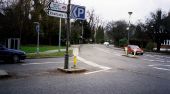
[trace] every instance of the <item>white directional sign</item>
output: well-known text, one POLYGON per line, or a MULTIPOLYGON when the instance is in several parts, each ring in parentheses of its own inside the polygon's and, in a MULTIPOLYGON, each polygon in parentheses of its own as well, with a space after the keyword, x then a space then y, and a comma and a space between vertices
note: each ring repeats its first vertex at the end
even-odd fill
POLYGON ((71 17, 72 19, 76 19, 85 20, 85 7, 84 6, 72 5, 71 6, 71 17))
POLYGON ((50 2, 49 7, 50 10, 63 12, 67 12, 67 4, 57 3, 54 2, 50 2))
POLYGON ((67 13, 59 12, 51 10, 48 10, 48 15, 50 16, 62 18, 67 18, 67 13))

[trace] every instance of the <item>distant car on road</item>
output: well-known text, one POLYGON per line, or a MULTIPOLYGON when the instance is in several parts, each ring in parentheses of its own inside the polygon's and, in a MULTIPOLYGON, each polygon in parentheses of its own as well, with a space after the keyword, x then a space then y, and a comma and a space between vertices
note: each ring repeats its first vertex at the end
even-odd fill
POLYGON ((143 51, 144 52, 139 46, 135 45, 129 45, 128 44, 127 49, 128 54, 134 54, 136 51, 136 55, 143 55, 143 51))
POLYGON ((105 42, 103 43, 105 46, 109 46, 109 42, 105 42))
POLYGON ((13 63, 20 62, 20 60, 24 60, 26 57, 26 55, 24 51, 17 50, 11 49, 9 49, 4 46, 0 44, 0 60, 2 60, 6 62, 13 63))

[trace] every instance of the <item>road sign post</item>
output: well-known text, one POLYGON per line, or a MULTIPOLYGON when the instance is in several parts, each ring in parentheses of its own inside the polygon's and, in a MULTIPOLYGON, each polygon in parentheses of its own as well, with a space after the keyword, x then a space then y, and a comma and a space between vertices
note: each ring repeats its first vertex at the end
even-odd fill
MULTIPOLYGON (((67 32, 66 37, 66 49, 65 58, 64 69, 69 69, 69 53, 68 49, 70 42, 70 30, 71 32, 70 23, 70 18, 73 19, 85 20, 85 7, 83 6, 75 5, 71 5, 71 0, 68 0, 68 5, 59 3, 51 2, 49 5, 48 10, 48 14, 49 16, 58 17, 61 19, 62 18, 67 18, 67 30, 66 34, 67 32), (71 17, 70 15, 71 13, 71 17)), ((59 40, 60 42, 60 39, 59 40)))
POLYGON ((61 44, 61 19, 60 17, 59 26, 59 50, 60 52, 61 44))
POLYGON ((68 7, 67 12, 67 32, 66 36, 67 34, 66 41, 66 47, 65 60, 64 69, 68 69, 69 67, 69 56, 68 51, 69 41, 70 27, 70 8, 71 0, 68 0, 68 5, 67 9, 68 7))
POLYGON ((37 56, 39 53, 39 38, 40 26, 39 22, 34 22, 36 25, 36 29, 35 27, 37 34, 37 56))

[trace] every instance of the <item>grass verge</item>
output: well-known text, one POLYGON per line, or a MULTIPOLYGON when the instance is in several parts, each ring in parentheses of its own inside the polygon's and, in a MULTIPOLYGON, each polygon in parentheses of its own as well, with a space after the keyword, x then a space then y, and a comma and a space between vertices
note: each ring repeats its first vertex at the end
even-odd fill
MULTIPOLYGON (((41 51, 38 55, 35 53, 27 53, 27 57, 28 59, 41 58, 46 58, 59 57, 64 57, 65 53, 65 51, 60 51, 62 52, 49 53, 41 53, 41 51)), ((72 52, 74 51, 70 50, 69 51, 69 56, 72 56, 72 52)))
MULTIPOLYGON (((21 48, 21 50, 27 53, 35 53, 37 49, 37 46, 35 45, 22 45, 21 48)), ((59 47, 57 46, 41 45, 39 47, 39 51, 42 52, 49 50, 54 50, 59 49, 59 47)), ((65 47, 60 47, 60 50, 61 49, 65 49, 65 47)))

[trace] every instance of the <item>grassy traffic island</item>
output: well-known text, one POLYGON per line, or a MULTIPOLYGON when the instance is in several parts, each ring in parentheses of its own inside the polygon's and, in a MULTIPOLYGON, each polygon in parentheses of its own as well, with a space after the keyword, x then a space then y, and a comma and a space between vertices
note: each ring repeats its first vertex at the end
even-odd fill
MULTIPOLYGON (((25 52, 26 52, 27 58, 31 59, 32 58, 46 58, 59 57, 63 57, 65 54, 65 47, 63 47, 63 46, 59 48, 58 46, 54 46, 44 45, 40 45, 39 48, 39 54, 37 54, 36 50, 36 48, 37 50, 36 45, 23 45, 25 46, 21 46, 21 50, 25 52), (60 48, 60 52, 59 50, 60 48)), ((72 51, 73 50, 69 49, 69 56, 72 56, 72 51)))

